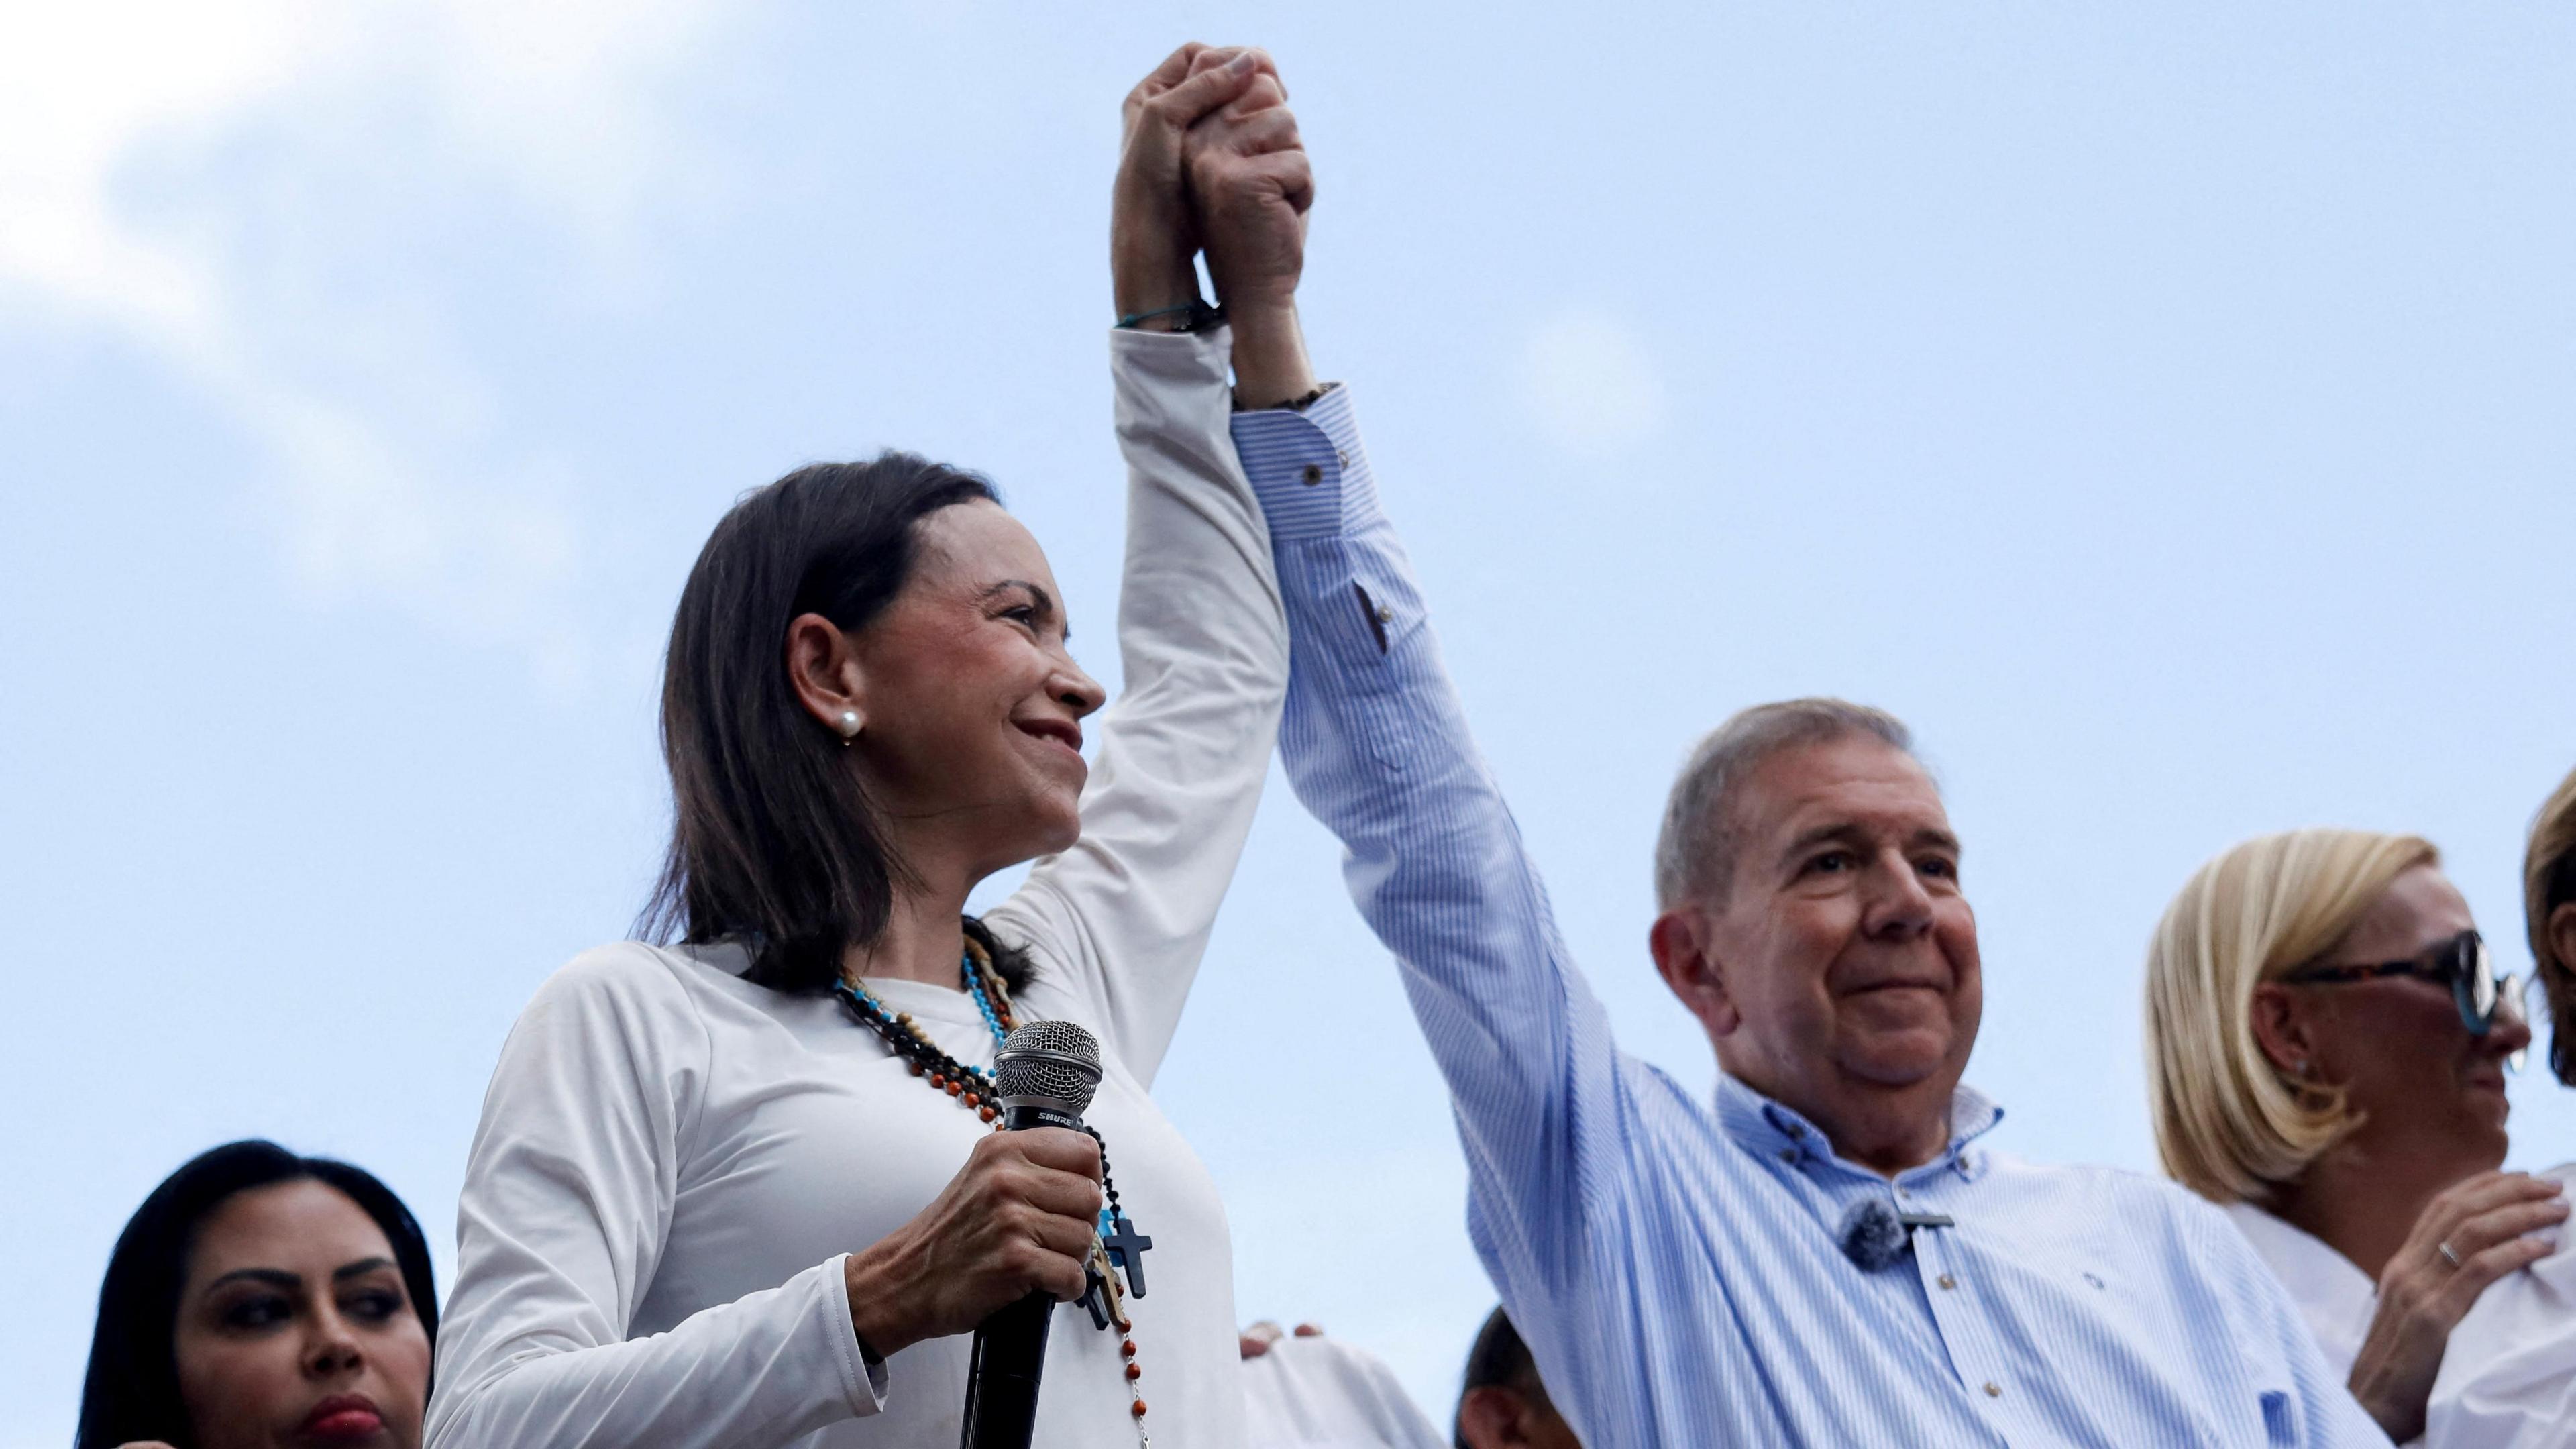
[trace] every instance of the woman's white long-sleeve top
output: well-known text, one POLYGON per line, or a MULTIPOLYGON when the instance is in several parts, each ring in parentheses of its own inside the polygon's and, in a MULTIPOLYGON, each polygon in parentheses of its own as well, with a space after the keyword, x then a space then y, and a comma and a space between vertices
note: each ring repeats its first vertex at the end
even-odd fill
MULTIPOLYGON (((2556 1244, 2548 1256, 2489 1285, 2451 1332, 2427 1403, 2424 1432, 2406 1445, 2433 1449, 2576 1449, 2576 1236, 2543 1230, 2556 1244)), ((2377 1309, 2377 1288, 2368 1275, 2323 1241, 2254 1205, 2239 1203, 2222 1209, 2243 1231, 2297 1302, 2329 1365, 2338 1375, 2349 1375, 2377 1309)), ((2540 1175, 2576 1189, 2576 1164, 2564 1164, 2540 1175)))
MULTIPOLYGON (((2576 1233, 2558 1231, 2552 1253, 2490 1285, 2451 1334, 2428 1404, 2424 1443, 2432 1449, 2568 1449, 2576 1444, 2576 1233)), ((2537 1174, 2576 1192, 2576 1162, 2537 1174)))
MULTIPOLYGON (((850 1323, 842 1259, 910 1220, 955 1175, 984 1125, 917 1079, 829 997, 781 994, 740 980, 745 955, 733 947, 664 949, 628 942, 584 953, 544 984, 510 1033, 486 1099, 459 1206, 459 1266, 440 1336, 427 1438, 433 1449, 649 1446, 653 1449, 952 1448, 958 1439, 969 1339, 926 1340, 873 1365, 863 1359, 850 1323)), ((1045 861, 985 923, 1036 958, 1022 1014, 1080 1021, 1102 1040, 1107 1071, 1088 1118, 1104 1135, 1123 1204, 1155 1246, 1144 1255, 1147 1296, 1129 1301, 1155 1438, 1190 1449, 1232 1449, 1245 1437, 1227 1223, 1211 1179, 1148 1095, 1252 820, 1273 745, 1289 663, 1268 534, 1229 438, 1225 336, 1112 335, 1117 430, 1130 470, 1128 541, 1118 627, 1126 692, 1102 717, 1077 846, 1045 861)), ((1050 1337, 1036 1442, 1068 1449, 1123 1449, 1137 1442, 1116 1338, 1065 1304, 1050 1337)), ((884 980, 869 985, 964 1063, 989 1065, 994 1044, 968 997, 944 988, 884 980)))

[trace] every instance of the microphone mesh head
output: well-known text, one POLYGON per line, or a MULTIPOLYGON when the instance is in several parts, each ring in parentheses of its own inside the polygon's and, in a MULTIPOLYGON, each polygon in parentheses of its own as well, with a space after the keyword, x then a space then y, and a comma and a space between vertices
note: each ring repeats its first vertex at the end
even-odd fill
POLYGON ((1893 1265, 1911 1246, 1910 1232, 1897 1212, 1889 1203, 1875 1197, 1866 1197, 1852 1204, 1843 1216, 1836 1235, 1843 1254, 1865 1271, 1875 1272, 1893 1265))
POLYGON ((1044 1097, 1064 1102, 1077 1114, 1087 1109, 1101 1077, 1098 1043, 1091 1033, 1076 1023, 1038 1019, 1018 1025, 1004 1040, 995 1057, 995 1095, 1006 1102, 1015 1098, 1044 1097))

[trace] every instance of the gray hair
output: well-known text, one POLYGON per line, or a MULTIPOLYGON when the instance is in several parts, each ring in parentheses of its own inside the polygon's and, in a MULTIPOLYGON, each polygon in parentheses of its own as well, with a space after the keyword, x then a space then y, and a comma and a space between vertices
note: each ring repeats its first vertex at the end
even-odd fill
POLYGON ((1725 888, 1731 881, 1737 827, 1734 798, 1746 777, 1764 760, 1786 749, 1824 744, 1855 735, 1875 738, 1911 756, 1913 749, 1909 727, 1890 713, 1834 698, 1813 697, 1753 706, 1741 711, 1699 740, 1671 789, 1654 854, 1654 885, 1659 910, 1672 910, 1701 891, 1725 888))

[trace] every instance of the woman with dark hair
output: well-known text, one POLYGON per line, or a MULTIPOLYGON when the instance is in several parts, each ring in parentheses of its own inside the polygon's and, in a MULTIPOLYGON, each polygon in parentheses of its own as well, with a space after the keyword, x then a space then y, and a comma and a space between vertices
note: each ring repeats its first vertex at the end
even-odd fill
POLYGON ((117 1241, 103 1282, 76 1439, 77 1449, 155 1444, 187 1449, 304 1445, 351 1449, 418 1449, 438 1321, 430 1261, 421 1230, 401 1201, 374 1176, 344 1162, 299 1156, 269 1142, 250 1140, 212 1148, 171 1173, 138 1208, 117 1241))
POLYGON ((1061 1447, 1241 1444, 1243 1421, 1227 1223, 1209 1176, 1148 1095, 1257 804, 1287 679, 1285 628, 1264 523, 1230 444, 1226 365, 1251 406, 1308 391, 1302 344, 1255 301, 1292 302, 1300 250, 1273 245, 1250 264, 1225 218, 1196 217, 1191 198, 1254 171, 1285 209, 1304 160, 1261 56, 1189 45, 1131 93, 1113 213, 1117 427, 1132 479, 1119 637, 1128 691, 1100 722, 1096 766, 1078 752, 1103 692, 1067 653, 1068 614, 1044 553, 979 477, 905 454, 801 470, 747 496, 716 527, 682 592, 667 659, 661 722, 678 817, 648 936, 583 954, 542 986, 502 1048, 459 1207, 459 1261, 428 1434, 438 1447, 956 1445, 975 1325, 1036 1290, 1084 1305, 1054 1315, 1035 1438, 1061 1447), (1082 1132, 994 1132, 988 1064, 1014 1019, 1079 1021, 1099 1039, 1105 1071, 1082 1132), (978 881, 1036 857, 1027 884, 977 922, 962 913, 978 881), (1200 244, 1239 321, 1230 337, 1195 299, 1200 244))

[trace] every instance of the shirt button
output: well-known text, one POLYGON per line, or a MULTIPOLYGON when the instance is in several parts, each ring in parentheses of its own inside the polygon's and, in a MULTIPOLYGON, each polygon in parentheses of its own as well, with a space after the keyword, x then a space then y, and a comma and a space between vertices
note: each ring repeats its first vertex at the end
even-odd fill
POLYGON ((1310 486, 1320 484, 1323 477, 1323 471, 1319 464, 1308 464, 1303 469, 1301 474, 1302 480, 1305 484, 1310 486))
POLYGON ((1337 464, 1347 467, 1348 461, 1346 452, 1342 450, 1336 449, 1336 456, 1337 464))
POLYGON ((1989 1381, 1983 1384, 1983 1392, 1991 1398, 2000 1397, 2002 1390, 1996 1383, 1989 1381))
POLYGON ((1945 1273, 1938 1276, 1937 1283, 1940 1288, 1946 1290, 1952 1290, 1956 1288, 1956 1280, 1952 1275, 1945 1273))
POLYGON ((1394 613, 1390 605, 1380 603, 1376 610, 1376 618, 1381 623, 1391 623, 1394 618, 1394 613))

